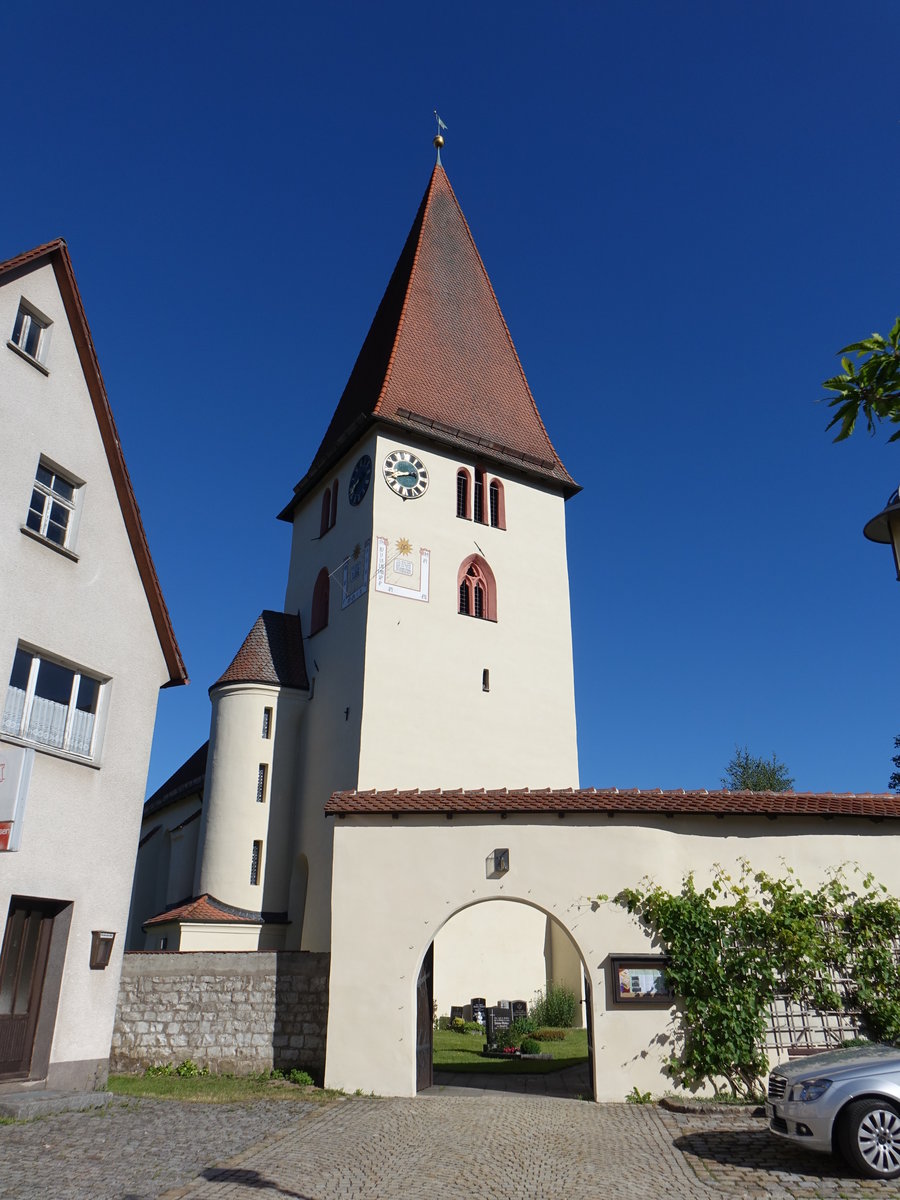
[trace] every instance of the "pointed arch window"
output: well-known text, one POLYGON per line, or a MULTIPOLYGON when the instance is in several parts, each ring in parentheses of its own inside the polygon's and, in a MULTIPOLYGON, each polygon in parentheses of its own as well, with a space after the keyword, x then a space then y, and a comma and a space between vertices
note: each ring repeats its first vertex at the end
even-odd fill
POLYGON ((316 578, 313 593, 310 629, 310 636, 314 635, 328 625, 329 607, 329 576, 327 568, 323 567, 316 578))
POLYGON ((491 621, 497 621, 497 604, 496 585, 493 573, 484 558, 479 555, 472 555, 463 561, 458 572, 458 610, 459 614, 491 621))
POLYGON ((457 473, 457 517, 471 520, 470 494, 471 496, 471 482, 469 472, 464 468, 460 468, 457 473))
POLYGON ((506 529, 505 512, 505 501, 503 484, 497 479, 492 479, 489 486, 489 522, 492 527, 506 529))

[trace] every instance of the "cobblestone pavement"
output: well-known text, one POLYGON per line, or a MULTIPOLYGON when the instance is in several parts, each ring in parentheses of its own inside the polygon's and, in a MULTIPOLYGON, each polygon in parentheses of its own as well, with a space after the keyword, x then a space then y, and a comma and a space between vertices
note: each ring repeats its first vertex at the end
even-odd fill
POLYGON ((741 1113, 712 1115, 670 1113, 653 1106, 602 1105, 540 1096, 475 1092, 472 1097, 434 1093, 414 1099, 345 1098, 322 1104, 288 1101, 219 1106, 118 1099, 99 1113, 72 1113, 0 1128, 0 1198, 12 1200, 261 1200, 476 1200, 624 1200, 677 1197, 681 1200, 900 1200, 900 1184, 861 1181, 836 1159, 802 1152, 771 1137, 762 1120, 741 1113))

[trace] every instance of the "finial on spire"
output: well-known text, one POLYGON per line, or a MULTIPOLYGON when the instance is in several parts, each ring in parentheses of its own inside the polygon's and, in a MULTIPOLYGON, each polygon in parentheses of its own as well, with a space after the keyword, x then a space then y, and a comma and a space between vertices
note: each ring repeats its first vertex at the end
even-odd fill
POLYGON ((444 139, 442 135, 442 131, 447 129, 446 125, 440 117, 435 108, 434 114, 437 124, 437 134, 433 140, 433 144, 437 151, 437 164, 441 165, 440 151, 444 144, 444 139))

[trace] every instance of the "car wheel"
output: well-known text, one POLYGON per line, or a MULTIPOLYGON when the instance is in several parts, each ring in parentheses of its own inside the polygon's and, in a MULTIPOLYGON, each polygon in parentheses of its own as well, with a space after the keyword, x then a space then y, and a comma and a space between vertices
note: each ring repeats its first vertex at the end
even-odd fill
POLYGON ((890 1179, 900 1176, 900 1115, 894 1105, 887 1101, 869 1099, 855 1102, 848 1107, 843 1115, 838 1137, 838 1145, 845 1159, 860 1172, 870 1178, 890 1179))

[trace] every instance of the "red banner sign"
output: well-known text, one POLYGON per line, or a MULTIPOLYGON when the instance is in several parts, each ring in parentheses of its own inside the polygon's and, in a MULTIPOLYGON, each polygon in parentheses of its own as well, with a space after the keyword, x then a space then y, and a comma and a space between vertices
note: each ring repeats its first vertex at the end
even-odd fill
POLYGON ((0 822, 0 851, 8 850, 13 826, 13 822, 0 822))

